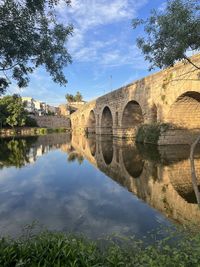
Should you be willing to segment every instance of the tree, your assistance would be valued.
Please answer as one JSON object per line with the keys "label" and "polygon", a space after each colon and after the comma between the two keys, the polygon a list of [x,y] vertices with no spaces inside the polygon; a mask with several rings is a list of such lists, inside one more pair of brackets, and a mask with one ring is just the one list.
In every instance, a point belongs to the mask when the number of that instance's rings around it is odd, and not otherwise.
{"label": "tree", "polygon": [[[71,57],[68,52],[65,44],[69,36],[73,31],[72,25],[65,26],[57,22],[55,7],[59,2],[59,0],[5,0],[0,2],[0,72],[2,77],[0,77],[0,94],[4,93],[12,80],[16,81],[18,86],[21,88],[27,86],[29,81],[29,74],[39,67],[43,65],[54,81],[64,86],[67,82],[62,69],[71,62]],[[68,6],[71,1],[64,0]]]}
{"label": "tree", "polygon": [[1,99],[0,100],[0,117],[3,126],[7,126],[8,125],[12,127],[17,126],[24,126],[26,122],[27,112],[25,111],[24,104],[22,101],[21,97],[17,95],[12,95],[14,96],[6,96]]}
{"label": "tree", "polygon": [[200,49],[200,7],[199,0],[168,0],[166,7],[164,11],[160,12],[153,10],[151,15],[148,19],[144,20],[136,19],[133,20],[133,26],[134,28],[140,25],[144,25],[144,30],[147,36],[137,38],[137,45],[142,51],[144,55],[146,60],[150,61],[150,70],[156,67],[161,68],[169,67],[174,65],[174,63],[184,59],[196,67],[194,68],[200,69],[200,66],[195,65],[187,56],[187,51],[196,51]]}
{"label": "tree", "polygon": [[70,102],[74,102],[74,96],[71,94],[66,94],[65,97],[68,103],[69,102],[70,104]]}
{"label": "tree", "polygon": [[69,102],[79,102],[83,101],[83,98],[80,92],[77,92],[76,95],[68,94],[65,95],[65,97],[67,101],[67,102],[71,103]]}
{"label": "tree", "polygon": [[80,102],[84,99],[83,98],[80,92],[78,91],[75,96],[75,98],[74,96],[75,102]]}

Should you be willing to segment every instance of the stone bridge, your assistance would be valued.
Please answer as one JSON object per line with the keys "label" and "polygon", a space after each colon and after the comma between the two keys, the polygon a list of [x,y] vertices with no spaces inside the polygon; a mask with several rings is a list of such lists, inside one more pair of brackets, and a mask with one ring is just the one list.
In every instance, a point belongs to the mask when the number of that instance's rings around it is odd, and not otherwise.
{"label": "stone bridge", "polygon": [[[71,115],[72,130],[75,132],[85,132],[94,133],[102,135],[112,135],[118,137],[129,137],[134,138],[139,127],[143,124],[166,123],[170,125],[169,129],[162,134],[158,143],[163,144],[190,143],[198,133],[200,129],[200,71],[196,69],[189,63],[178,63],[175,66],[151,75],[98,98],[96,100],[89,102],[80,109]],[[196,65],[200,65],[200,53],[190,58]]]}
{"label": "stone bridge", "polygon": [[[80,154],[101,171],[134,194],[138,197],[170,218],[182,224],[189,225],[199,225],[200,221],[200,211],[197,202],[197,197],[194,192],[195,186],[200,188],[200,179],[197,185],[192,184],[191,177],[188,147],[164,146],[158,148],[157,153],[156,160],[149,157],[148,151],[140,151],[140,147],[136,146],[133,142],[105,137],[93,136],[93,138],[88,138],[78,135],[72,135],[71,145],[79,156]],[[195,162],[198,177],[200,177],[200,151],[198,151],[198,155]]]}

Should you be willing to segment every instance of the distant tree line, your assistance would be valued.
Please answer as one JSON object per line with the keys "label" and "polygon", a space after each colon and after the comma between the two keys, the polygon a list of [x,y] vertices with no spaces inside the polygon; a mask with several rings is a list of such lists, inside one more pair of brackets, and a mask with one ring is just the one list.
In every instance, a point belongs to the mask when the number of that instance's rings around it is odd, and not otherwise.
{"label": "distant tree line", "polygon": [[65,97],[67,101],[67,102],[71,103],[69,102],[79,102],[83,101],[83,97],[80,92],[77,92],[76,95],[68,94],[65,95]]}

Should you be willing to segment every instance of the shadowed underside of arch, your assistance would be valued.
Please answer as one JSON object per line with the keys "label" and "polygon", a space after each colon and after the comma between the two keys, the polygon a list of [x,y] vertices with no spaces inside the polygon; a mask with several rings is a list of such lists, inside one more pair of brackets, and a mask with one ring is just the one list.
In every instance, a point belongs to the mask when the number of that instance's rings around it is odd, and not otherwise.
{"label": "shadowed underside of arch", "polygon": [[89,114],[88,123],[88,132],[91,133],[95,133],[96,131],[96,118],[93,110],[91,110]]}
{"label": "shadowed underside of arch", "polygon": [[172,105],[169,112],[168,118],[168,122],[178,127],[189,129],[200,129],[200,93],[193,91],[189,91],[178,97],[176,101]]}
{"label": "shadowed underside of arch", "polygon": [[113,120],[112,114],[110,108],[106,106],[103,110],[102,114],[101,123],[101,134],[108,134],[108,135],[112,134]]}
{"label": "shadowed underside of arch", "polygon": [[138,102],[134,101],[130,101],[125,107],[123,112],[122,119],[122,126],[128,128],[132,128],[141,124],[142,122],[143,124],[144,119],[142,114],[142,110]]}
{"label": "shadowed underside of arch", "polygon": [[85,125],[85,117],[82,113],[81,120],[81,124],[83,128]]}

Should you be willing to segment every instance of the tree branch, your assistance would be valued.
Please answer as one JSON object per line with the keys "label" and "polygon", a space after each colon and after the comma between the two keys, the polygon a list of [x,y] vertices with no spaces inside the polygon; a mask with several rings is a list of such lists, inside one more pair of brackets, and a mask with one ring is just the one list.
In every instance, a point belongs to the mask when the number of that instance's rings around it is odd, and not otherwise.
{"label": "tree branch", "polygon": [[183,55],[184,60],[185,59],[192,65],[196,68],[200,70],[200,67],[198,66],[189,59],[191,58],[189,58],[185,55]]}
{"label": "tree branch", "polygon": [[4,68],[0,69],[0,71],[6,71],[11,69],[20,64],[20,62],[17,62],[17,63],[11,66],[12,67]]}

